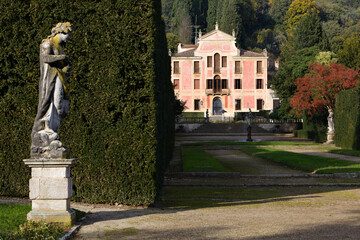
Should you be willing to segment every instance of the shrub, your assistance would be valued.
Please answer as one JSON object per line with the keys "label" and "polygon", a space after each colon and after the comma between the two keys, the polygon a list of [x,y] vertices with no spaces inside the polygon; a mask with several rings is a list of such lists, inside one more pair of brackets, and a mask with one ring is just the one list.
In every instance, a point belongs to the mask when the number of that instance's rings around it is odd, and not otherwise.
{"label": "shrub", "polygon": [[360,91],[359,87],[354,89],[348,90],[341,92],[337,95],[336,101],[335,122],[335,145],[347,149],[360,150],[360,116],[359,112],[360,108]]}
{"label": "shrub", "polygon": [[161,2],[154,0],[135,1],[131,0],[103,0],[95,1],[67,0],[56,2],[50,0],[34,1],[5,0],[0,3],[2,11],[0,18],[0,41],[0,118],[2,122],[0,128],[0,195],[27,196],[28,190],[29,170],[21,160],[29,157],[31,127],[35,116],[38,96],[39,66],[39,43],[50,34],[51,28],[58,22],[71,21],[75,29],[65,51],[72,62],[72,69],[67,87],[70,93],[70,113],[61,125],[60,134],[62,142],[71,148],[71,156],[78,158],[78,162],[72,169],[75,200],[96,203],[116,203],[139,205],[148,205],[153,203],[162,181],[165,168],[171,156],[174,139],[174,114],[173,110],[174,96],[170,76],[170,59],[167,53],[164,25],[161,19]]}
{"label": "shrub", "polygon": [[50,240],[56,240],[63,236],[65,231],[63,225],[59,223],[54,223],[48,224],[50,223],[41,222],[27,221],[27,222],[19,226],[19,230],[12,234],[10,234],[4,239],[9,240],[16,240],[20,239],[25,240],[41,240],[45,239]]}
{"label": "shrub", "polygon": [[325,142],[327,139],[327,112],[325,111],[323,112],[317,112],[310,116],[308,115],[303,115],[303,128],[302,130],[298,130],[294,132],[295,136],[302,138],[304,138],[311,139],[317,142]]}

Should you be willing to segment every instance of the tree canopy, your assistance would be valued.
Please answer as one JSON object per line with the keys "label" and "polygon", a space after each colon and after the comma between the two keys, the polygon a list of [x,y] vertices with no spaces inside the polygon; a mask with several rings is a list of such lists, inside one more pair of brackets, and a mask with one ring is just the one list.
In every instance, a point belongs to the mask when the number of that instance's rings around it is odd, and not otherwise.
{"label": "tree canopy", "polygon": [[297,89],[295,94],[291,99],[290,103],[296,115],[300,116],[305,112],[310,115],[316,111],[322,110],[325,108],[335,111],[335,100],[336,94],[343,90],[353,88],[358,85],[359,73],[354,70],[337,63],[330,63],[330,66],[318,64],[311,64],[309,71],[303,78],[298,78],[295,83]]}

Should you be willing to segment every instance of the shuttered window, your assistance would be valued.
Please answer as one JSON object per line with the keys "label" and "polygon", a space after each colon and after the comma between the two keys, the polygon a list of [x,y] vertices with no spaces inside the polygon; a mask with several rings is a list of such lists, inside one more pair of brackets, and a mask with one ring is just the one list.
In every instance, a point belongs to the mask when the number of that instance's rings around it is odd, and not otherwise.
{"label": "shuttered window", "polygon": [[200,73],[200,68],[199,61],[195,61],[194,64],[194,73],[196,74]]}
{"label": "shuttered window", "polygon": [[262,65],[262,61],[257,61],[257,72],[258,74],[262,74],[263,72]]}
{"label": "shuttered window", "polygon": [[174,63],[173,73],[175,74],[179,74],[180,72],[179,63],[180,62],[176,61]]}
{"label": "shuttered window", "polygon": [[235,61],[235,74],[242,74],[242,70],[241,61]]}
{"label": "shuttered window", "polygon": [[200,79],[194,79],[194,89],[200,89]]}
{"label": "shuttered window", "polygon": [[225,68],[227,67],[227,58],[228,57],[224,56],[222,58],[222,67]]}
{"label": "shuttered window", "polygon": [[207,59],[207,67],[212,67],[212,56],[208,56]]}

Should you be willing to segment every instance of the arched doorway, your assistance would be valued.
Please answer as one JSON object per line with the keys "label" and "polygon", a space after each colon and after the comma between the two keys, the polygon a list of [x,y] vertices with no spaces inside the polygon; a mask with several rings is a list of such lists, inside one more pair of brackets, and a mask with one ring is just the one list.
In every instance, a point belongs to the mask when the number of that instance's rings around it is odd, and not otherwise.
{"label": "arched doorway", "polygon": [[222,115],[223,108],[222,106],[222,102],[220,97],[215,97],[213,100],[213,115]]}
{"label": "arched doorway", "polygon": [[221,79],[219,75],[216,75],[214,78],[214,93],[218,93],[220,92],[221,94]]}

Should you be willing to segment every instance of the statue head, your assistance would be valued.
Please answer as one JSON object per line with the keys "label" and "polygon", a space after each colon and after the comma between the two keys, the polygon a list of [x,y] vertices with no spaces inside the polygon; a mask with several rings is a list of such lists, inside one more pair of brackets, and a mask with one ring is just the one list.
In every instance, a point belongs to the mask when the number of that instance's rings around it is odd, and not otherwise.
{"label": "statue head", "polygon": [[59,34],[65,35],[69,35],[72,30],[72,26],[70,22],[67,22],[63,23],[59,23],[54,27],[53,27],[51,31],[51,35],[48,37],[54,37]]}

